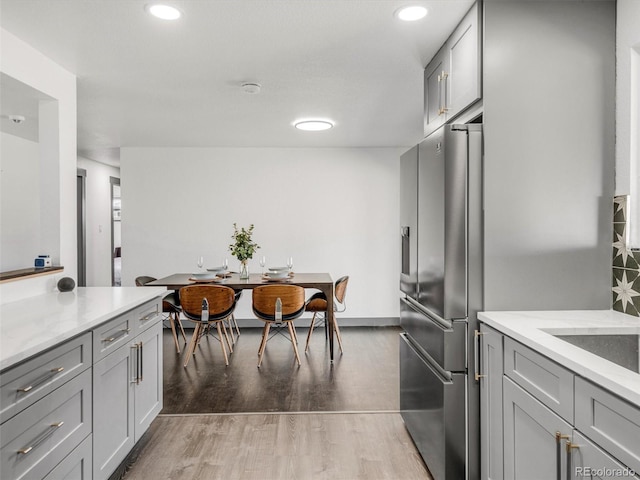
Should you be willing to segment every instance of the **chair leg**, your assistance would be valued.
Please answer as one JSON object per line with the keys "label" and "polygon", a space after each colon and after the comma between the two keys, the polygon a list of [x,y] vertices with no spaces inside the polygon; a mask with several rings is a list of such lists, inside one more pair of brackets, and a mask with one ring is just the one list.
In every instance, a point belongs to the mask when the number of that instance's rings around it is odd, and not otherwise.
{"label": "chair leg", "polygon": [[287,323],[295,355],[297,362],[300,367],[301,364],[299,354],[297,346],[297,341],[295,332],[292,321],[288,321]]}
{"label": "chair leg", "polygon": [[306,341],[305,352],[307,352],[309,347],[310,338],[312,334],[314,328],[317,312],[314,312],[310,325],[309,330]]}
{"label": "chair leg", "polygon": [[229,348],[229,352],[233,354],[233,344],[236,342],[233,338],[233,332],[231,332],[231,340],[229,337],[226,326],[222,320],[221,322],[222,326],[222,330],[228,346]]}
{"label": "chair leg", "polygon": [[[236,341],[236,339],[234,333],[232,322],[232,318],[231,316],[226,319],[225,320],[226,324],[222,324],[225,326],[225,331],[227,326],[229,330],[229,332],[228,332],[231,338],[231,344],[235,345]],[[233,351],[231,347],[230,348],[231,353]]]}
{"label": "chair leg", "polygon": [[180,353],[180,349],[176,331],[175,324],[175,320],[172,312],[169,315],[169,321],[177,353],[179,354]]}
{"label": "chair leg", "polygon": [[180,313],[176,312],[175,314],[175,318],[179,326],[184,342],[187,342],[187,340],[183,326],[180,319]]}
{"label": "chair leg", "polygon": [[225,363],[228,367],[229,363],[228,358],[225,346],[225,341],[223,337],[223,335],[227,339],[227,343],[229,341],[227,336],[226,333],[226,328],[223,333],[224,325],[221,325],[223,321],[221,321],[216,322],[216,323],[218,334],[225,361]]}
{"label": "chair leg", "polygon": [[270,329],[270,323],[266,321],[263,331],[263,336],[261,344],[259,350],[259,355],[258,368],[260,367],[262,362],[263,356],[265,350],[268,337]]}
{"label": "chair leg", "polygon": [[190,342],[189,343],[187,350],[185,354],[185,361],[183,367],[187,367],[188,364],[192,355],[195,355],[195,346],[196,346],[201,326],[199,322],[194,325],[194,331]]}
{"label": "chair leg", "polygon": [[334,320],[333,322],[334,328],[338,341],[341,354],[343,353],[343,349],[341,335],[338,323],[334,316]]}
{"label": "chair leg", "polygon": [[237,336],[240,336],[240,332],[239,327],[234,315],[232,314],[231,318],[233,325],[234,325],[236,330]]}

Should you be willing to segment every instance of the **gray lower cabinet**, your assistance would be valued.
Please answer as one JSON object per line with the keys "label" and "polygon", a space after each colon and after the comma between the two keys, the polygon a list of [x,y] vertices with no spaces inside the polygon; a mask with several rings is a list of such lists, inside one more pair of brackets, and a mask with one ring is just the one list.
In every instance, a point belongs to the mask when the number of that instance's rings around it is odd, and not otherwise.
{"label": "gray lower cabinet", "polygon": [[[629,478],[638,479],[637,472],[633,472],[628,468],[608,454],[576,430],[573,434],[572,445],[566,479],[571,480],[582,480],[586,478],[594,480],[611,480],[623,478]],[[636,437],[636,444],[638,440]]]}
{"label": "gray lower cabinet", "polygon": [[480,329],[481,451],[481,479],[508,480],[548,480],[640,478],[640,407],[632,404],[603,389],[537,352],[482,323]]}
{"label": "gray lower cabinet", "polygon": [[565,444],[563,438],[570,439],[573,427],[507,377],[503,377],[504,425],[504,478],[512,480],[565,479],[567,460],[563,448]]}
{"label": "gray lower cabinet", "polygon": [[481,431],[481,478],[489,480],[503,480],[503,474],[503,405],[502,392],[503,366],[503,336],[498,332],[483,324],[480,328],[480,373],[479,377],[481,401],[482,408],[480,417]]}
{"label": "gray lower cabinet", "polygon": [[127,344],[112,352],[94,365],[94,382],[93,467],[93,480],[107,479],[123,460],[162,408],[162,326],[158,316],[158,321]]}
{"label": "gray lower cabinet", "polygon": [[92,477],[92,440],[90,435],[47,475],[44,480],[90,480]]}
{"label": "gray lower cabinet", "polygon": [[31,480],[44,478],[85,439],[90,436],[92,425],[92,409],[91,368],[86,370],[5,422],[0,427],[1,451],[0,466],[0,478],[10,480]]}

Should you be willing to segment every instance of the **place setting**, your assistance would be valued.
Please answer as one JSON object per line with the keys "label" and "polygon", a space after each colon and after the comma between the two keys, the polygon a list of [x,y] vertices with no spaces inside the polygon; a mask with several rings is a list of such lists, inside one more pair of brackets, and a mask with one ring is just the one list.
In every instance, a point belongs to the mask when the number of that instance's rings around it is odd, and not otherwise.
{"label": "place setting", "polygon": [[[262,279],[263,281],[272,282],[285,282],[290,281],[294,274],[292,270],[293,268],[293,258],[290,256],[287,262],[287,266],[277,267],[269,267],[266,272],[263,270]],[[261,258],[261,266],[263,266],[263,261]]]}
{"label": "place setting", "polygon": [[222,265],[208,268],[203,273],[202,269],[204,265],[204,259],[202,256],[197,259],[197,265],[200,271],[192,274],[188,280],[198,283],[221,283],[232,276],[228,269],[228,263],[227,259],[224,259]]}

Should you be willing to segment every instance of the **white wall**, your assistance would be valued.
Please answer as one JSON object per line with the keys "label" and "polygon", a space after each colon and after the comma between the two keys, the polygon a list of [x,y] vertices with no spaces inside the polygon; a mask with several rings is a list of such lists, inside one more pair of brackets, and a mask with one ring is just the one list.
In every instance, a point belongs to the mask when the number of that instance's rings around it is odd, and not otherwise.
{"label": "white wall", "polygon": [[[25,268],[33,265],[33,259],[41,253],[40,248],[40,200],[39,187],[40,171],[39,144],[1,131],[0,136],[0,200],[2,207],[2,214],[0,220],[0,271],[7,271]],[[25,264],[25,259],[30,260]]]}
{"label": "white wall", "polygon": [[[255,224],[254,238],[261,247],[257,254],[267,256],[267,265],[283,265],[289,255],[294,257],[296,272],[329,272],[334,280],[343,275],[351,276],[347,295],[348,317],[398,317],[399,225],[399,155],[403,149],[387,148],[121,148],[123,285],[132,285],[136,276],[147,275],[159,277],[178,272],[190,273],[196,270],[196,258],[203,255],[207,266],[219,265],[224,257],[228,257],[231,268],[238,268],[237,262],[228,251],[234,221],[240,226]],[[245,295],[237,313],[240,318],[251,318],[250,295]],[[251,271],[259,272],[258,257],[249,262]]]}
{"label": "white wall", "polygon": [[[47,161],[46,165],[41,165],[41,194],[51,198],[48,211],[40,212],[48,217],[41,222],[42,236],[46,242],[43,247],[52,253],[54,262],[65,267],[63,275],[45,276],[0,284],[0,299],[2,303],[53,290],[59,277],[64,275],[76,278],[77,267],[76,238],[76,138],[77,134],[76,111],[76,77],[10,33],[0,28],[0,71],[56,100],[48,103],[41,103],[39,116],[40,122],[40,158]],[[25,197],[30,192],[22,192]]]}
{"label": "white wall", "polygon": [[631,211],[632,247],[640,247],[640,107],[640,2],[636,0],[617,0],[616,61],[616,195],[631,194],[632,207]]}
{"label": "white wall", "polygon": [[110,219],[111,211],[110,177],[120,177],[120,169],[110,166],[82,157],[78,157],[77,162],[78,168],[86,169],[86,246],[87,286],[111,286],[111,223]]}

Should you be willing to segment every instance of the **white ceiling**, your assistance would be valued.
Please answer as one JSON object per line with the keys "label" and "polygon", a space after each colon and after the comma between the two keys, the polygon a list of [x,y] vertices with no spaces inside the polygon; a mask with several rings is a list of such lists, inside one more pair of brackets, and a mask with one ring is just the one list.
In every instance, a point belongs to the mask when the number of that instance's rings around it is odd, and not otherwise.
{"label": "white ceiling", "polygon": [[[182,147],[232,146],[241,147],[355,147],[410,146],[422,138],[422,70],[469,8],[474,0],[416,0],[430,10],[426,18],[409,24],[394,18],[395,9],[408,3],[404,0],[178,0],[170,1],[185,13],[177,22],[161,21],[146,14],[144,0],[1,0],[0,5],[1,26],[78,76],[78,153],[106,163],[118,157],[119,147],[139,146]],[[293,121],[309,117],[332,118],[336,127],[326,132],[303,132],[292,128]],[[255,96],[241,92],[240,83],[259,82],[263,91]]]}

